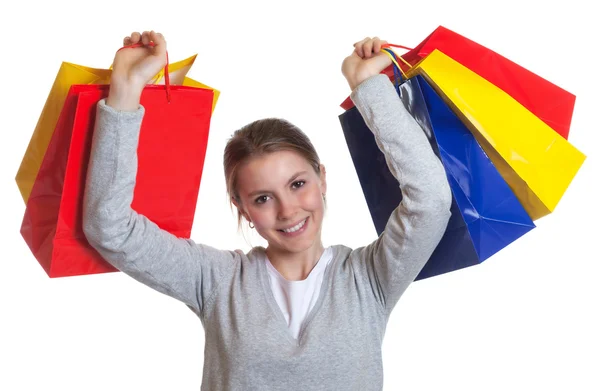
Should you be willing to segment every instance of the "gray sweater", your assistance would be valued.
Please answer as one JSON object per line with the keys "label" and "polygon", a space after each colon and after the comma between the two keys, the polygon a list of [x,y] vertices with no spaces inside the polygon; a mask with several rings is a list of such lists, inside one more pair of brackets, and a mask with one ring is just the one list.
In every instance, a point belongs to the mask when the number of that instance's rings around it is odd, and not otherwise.
{"label": "gray sweater", "polygon": [[136,150],[144,108],[140,106],[136,112],[119,112],[100,101],[97,108],[97,119],[87,180],[84,204],[84,232],[90,244],[112,265],[144,284],[186,304],[199,316],[205,331],[205,351],[202,390],[286,390],[336,391],[345,390],[381,390],[383,382],[382,343],[389,315],[400,297],[421,270],[442,237],[450,216],[451,193],[443,167],[433,152],[423,131],[405,109],[389,79],[381,74],[365,80],[350,95],[371,130],[403,192],[403,200],[390,218],[384,233],[370,245],[354,249],[342,245],[332,246],[333,258],[326,270],[318,301],[306,319],[297,340],[290,335],[282,313],[271,291],[265,264],[260,261],[265,248],[256,247],[248,252],[222,250],[173,236],[131,209],[137,166]]}

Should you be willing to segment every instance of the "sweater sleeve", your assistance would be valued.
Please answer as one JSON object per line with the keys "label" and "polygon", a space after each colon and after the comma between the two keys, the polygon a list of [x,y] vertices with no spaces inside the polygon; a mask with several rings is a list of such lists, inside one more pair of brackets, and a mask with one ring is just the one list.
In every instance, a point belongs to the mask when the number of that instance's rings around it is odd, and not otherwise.
{"label": "sweater sleeve", "polygon": [[377,299],[389,313],[409,285],[417,276],[432,254],[442,237],[449,221],[452,197],[450,188],[443,165],[434,152],[423,130],[405,108],[387,75],[378,74],[364,81],[352,92],[351,98],[374,136],[377,144],[384,155],[390,171],[398,181],[404,198],[391,215],[382,234],[372,243],[365,247],[357,248],[351,259],[356,263],[352,268],[364,275]]}
{"label": "sweater sleeve", "polygon": [[203,306],[210,298],[217,285],[239,260],[240,256],[237,252],[217,250],[209,246],[198,244],[191,240],[174,236],[131,208],[137,172],[137,150],[141,124],[144,114],[143,106],[132,112],[118,111],[106,104],[104,99],[97,104],[97,113],[85,188],[83,214],[83,230],[88,241],[106,261],[143,284],[183,302],[200,315],[203,311]]}

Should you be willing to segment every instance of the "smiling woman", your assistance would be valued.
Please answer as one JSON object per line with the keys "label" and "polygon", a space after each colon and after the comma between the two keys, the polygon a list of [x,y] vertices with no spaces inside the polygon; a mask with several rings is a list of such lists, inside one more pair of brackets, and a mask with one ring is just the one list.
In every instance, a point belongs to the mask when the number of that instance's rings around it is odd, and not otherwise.
{"label": "smiling woman", "polygon": [[236,131],[225,148],[224,167],[231,201],[238,209],[240,223],[244,217],[268,243],[267,248],[257,247],[248,252],[222,250],[171,235],[131,208],[137,168],[136,150],[144,109],[138,101],[145,83],[166,64],[166,42],[160,34],[147,32],[126,37],[125,44],[140,43],[144,46],[117,52],[109,97],[99,101],[84,201],[84,231],[90,244],[111,264],[139,281],[186,304],[201,318],[206,337],[202,390],[381,390],[383,382],[382,344],[388,318],[397,301],[419,273],[442,237],[450,216],[451,195],[444,169],[421,128],[405,109],[388,77],[379,73],[392,62],[380,52],[382,40],[368,38],[355,44],[355,50],[343,61],[342,70],[352,90],[351,98],[373,132],[404,197],[390,218],[383,234],[369,245],[353,249],[340,245],[323,248],[321,233],[327,187],[325,169],[306,134],[285,120],[273,119],[258,120]]}
{"label": "smiling woman", "polygon": [[233,189],[232,200],[245,219],[253,223],[257,231],[269,244],[267,251],[271,261],[278,270],[280,265],[292,263],[305,264],[311,268],[324,250],[321,241],[321,226],[324,214],[324,196],[326,189],[325,170],[321,168],[317,173],[305,158],[295,151],[281,150],[248,158],[244,157],[245,162],[239,166],[237,189]]}

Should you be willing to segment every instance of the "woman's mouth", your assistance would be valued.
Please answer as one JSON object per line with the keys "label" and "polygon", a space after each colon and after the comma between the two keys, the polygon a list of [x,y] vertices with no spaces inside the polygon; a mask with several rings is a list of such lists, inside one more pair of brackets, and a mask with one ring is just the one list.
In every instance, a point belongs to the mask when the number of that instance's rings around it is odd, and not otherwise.
{"label": "woman's mouth", "polygon": [[282,230],[278,230],[279,232],[288,237],[292,236],[296,236],[300,234],[306,230],[307,225],[308,221],[308,217],[303,220],[294,226],[287,229]]}

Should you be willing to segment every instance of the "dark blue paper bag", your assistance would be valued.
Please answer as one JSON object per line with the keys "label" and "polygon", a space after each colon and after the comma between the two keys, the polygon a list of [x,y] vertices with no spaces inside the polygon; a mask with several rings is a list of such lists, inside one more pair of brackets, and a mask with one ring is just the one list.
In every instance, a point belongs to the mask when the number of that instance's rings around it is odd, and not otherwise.
{"label": "dark blue paper bag", "polygon": [[[445,233],[436,249],[416,280],[427,278],[481,263],[535,227],[533,222],[488,157],[468,129],[421,76],[417,76],[401,84],[398,89],[402,102],[427,135],[437,156],[441,158],[453,195],[451,210],[452,214]],[[382,233],[390,216],[402,199],[401,190],[398,183],[389,170],[383,154],[379,149],[372,134],[357,109],[353,107],[339,117],[346,141],[377,233]]]}

